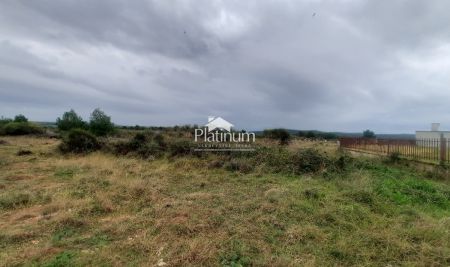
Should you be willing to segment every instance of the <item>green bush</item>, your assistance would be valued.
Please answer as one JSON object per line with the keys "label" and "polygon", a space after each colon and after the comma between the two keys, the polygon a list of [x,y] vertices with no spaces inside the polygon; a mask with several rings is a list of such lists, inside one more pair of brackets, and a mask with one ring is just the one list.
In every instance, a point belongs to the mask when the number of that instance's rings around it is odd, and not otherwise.
{"label": "green bush", "polygon": [[167,145],[165,141],[165,139],[163,135],[162,134],[158,134],[154,136],[153,139],[156,143],[156,144],[162,148],[165,148]]}
{"label": "green bush", "polygon": [[291,173],[293,169],[293,155],[288,150],[283,147],[275,148],[264,147],[257,149],[256,154],[253,156],[254,164],[263,164],[269,171],[280,173],[287,172]]}
{"label": "green bush", "polygon": [[400,153],[396,151],[391,153],[390,152],[388,159],[389,162],[392,163],[397,163],[401,160]]}
{"label": "green bush", "polygon": [[151,135],[142,133],[137,133],[130,141],[117,143],[114,148],[115,154],[123,155],[134,154],[143,158],[156,157],[162,156],[165,148],[161,146],[161,139],[156,139],[155,141],[155,137],[151,138]]}
{"label": "green bush", "polygon": [[6,118],[2,116],[0,118],[0,128],[6,124],[11,123],[9,122],[13,122],[13,120],[8,118]]}
{"label": "green bush", "polygon": [[191,148],[192,144],[188,141],[177,141],[175,142],[170,144],[169,146],[169,150],[170,156],[188,155],[191,154]]}
{"label": "green bush", "polygon": [[345,153],[341,153],[341,154],[334,162],[334,169],[340,171],[346,170],[350,168],[350,167],[354,161],[354,160],[349,153],[343,152]]}
{"label": "green bush", "polygon": [[75,153],[86,153],[91,152],[97,150],[101,147],[100,144],[95,136],[87,131],[82,129],[72,129],[69,133],[63,140],[60,146],[60,150],[66,153],[70,152]]}
{"label": "green bush", "polygon": [[376,136],[374,132],[368,129],[364,131],[363,132],[363,137],[366,138],[375,138]]}
{"label": "green bush", "polygon": [[306,138],[311,138],[309,139],[313,138],[316,138],[316,133],[313,131],[308,131],[305,135]]}
{"label": "green bush", "polygon": [[43,128],[35,124],[27,122],[10,122],[6,124],[1,128],[0,133],[4,135],[21,135],[36,134],[40,134],[44,133],[44,132]]}
{"label": "green bush", "polygon": [[249,173],[254,169],[254,165],[251,164],[248,160],[242,159],[231,159],[230,161],[225,163],[224,166],[228,171],[236,171],[244,173]]}
{"label": "green bush", "polygon": [[16,115],[14,119],[14,122],[28,122],[28,120],[24,115],[20,114],[18,115]]}
{"label": "green bush", "polygon": [[264,137],[278,140],[281,145],[287,145],[289,142],[291,137],[289,132],[285,129],[266,129],[265,131],[264,129],[263,135]]}
{"label": "green bush", "polygon": [[105,136],[114,132],[114,125],[111,121],[111,118],[104,113],[104,112],[97,108],[92,113],[90,117],[90,119],[89,128],[92,133],[98,136]]}
{"label": "green bush", "polygon": [[56,123],[57,126],[59,130],[63,131],[67,131],[73,129],[86,129],[87,127],[87,123],[83,121],[81,117],[77,115],[77,113],[72,109],[69,111],[64,113],[62,117],[63,118],[57,118]]}
{"label": "green bush", "polygon": [[318,172],[330,164],[329,159],[325,156],[321,154],[318,150],[314,149],[306,149],[304,150],[300,150],[293,156],[294,162],[294,172],[299,174],[302,173],[311,173]]}

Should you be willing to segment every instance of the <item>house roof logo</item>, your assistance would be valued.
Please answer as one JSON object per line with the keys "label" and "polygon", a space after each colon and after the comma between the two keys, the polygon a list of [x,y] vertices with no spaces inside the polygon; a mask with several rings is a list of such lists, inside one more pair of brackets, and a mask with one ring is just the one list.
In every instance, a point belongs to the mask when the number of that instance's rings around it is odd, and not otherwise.
{"label": "house roof logo", "polygon": [[216,130],[224,130],[228,132],[231,132],[231,128],[235,126],[234,125],[222,118],[217,116],[209,116],[208,118],[208,122],[205,126],[208,128],[208,132],[210,132]]}

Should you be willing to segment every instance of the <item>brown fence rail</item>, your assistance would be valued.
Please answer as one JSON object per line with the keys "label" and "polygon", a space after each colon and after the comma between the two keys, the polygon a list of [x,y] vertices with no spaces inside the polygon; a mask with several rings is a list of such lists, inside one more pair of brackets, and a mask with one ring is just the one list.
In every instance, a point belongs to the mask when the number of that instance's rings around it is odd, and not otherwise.
{"label": "brown fence rail", "polygon": [[385,155],[389,155],[393,153],[397,153],[401,156],[405,158],[430,162],[450,162],[450,139],[443,138],[437,139],[423,139],[409,140],[387,139],[359,138],[351,138],[348,137],[344,138],[340,138],[339,141],[341,147],[348,149],[370,152]]}

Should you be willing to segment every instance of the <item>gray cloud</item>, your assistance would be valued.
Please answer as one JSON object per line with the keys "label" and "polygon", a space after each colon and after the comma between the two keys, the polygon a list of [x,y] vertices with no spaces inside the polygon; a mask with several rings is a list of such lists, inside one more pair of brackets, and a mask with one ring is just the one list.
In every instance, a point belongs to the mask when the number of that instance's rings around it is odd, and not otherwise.
{"label": "gray cloud", "polygon": [[450,94],[448,89],[450,68],[450,29],[446,12],[450,7],[449,1],[370,1],[366,0],[316,1],[200,1],[178,0],[163,1],[81,0],[41,1],[8,0],[0,2],[0,115],[9,116],[22,112],[34,120],[52,121],[64,111],[72,107],[85,117],[96,107],[104,109],[118,124],[167,125],[204,122],[207,115],[221,115],[241,128],[254,129],[269,127],[349,131],[359,131],[368,127],[379,132],[409,132],[427,127],[430,122],[437,121],[450,128],[447,104]]}

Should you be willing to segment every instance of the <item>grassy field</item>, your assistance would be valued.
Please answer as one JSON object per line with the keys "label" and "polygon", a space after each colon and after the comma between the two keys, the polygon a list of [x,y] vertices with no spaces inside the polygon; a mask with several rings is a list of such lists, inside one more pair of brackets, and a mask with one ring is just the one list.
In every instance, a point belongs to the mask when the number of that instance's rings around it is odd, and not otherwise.
{"label": "grassy field", "polygon": [[[0,266],[78,266],[82,265],[103,266],[367,266],[450,266],[450,182],[436,171],[425,171],[401,164],[391,164],[376,158],[351,160],[344,172],[325,170],[313,173],[295,174],[272,172],[258,166],[249,171],[232,171],[214,162],[221,159],[214,156],[200,158],[191,156],[147,160],[130,157],[119,157],[109,153],[97,152],[86,155],[63,155],[55,149],[60,141],[56,139],[29,137],[1,137],[0,152]],[[293,150],[314,147],[329,153],[338,153],[334,143],[295,141],[286,149]],[[31,154],[17,152],[30,149]]]}

